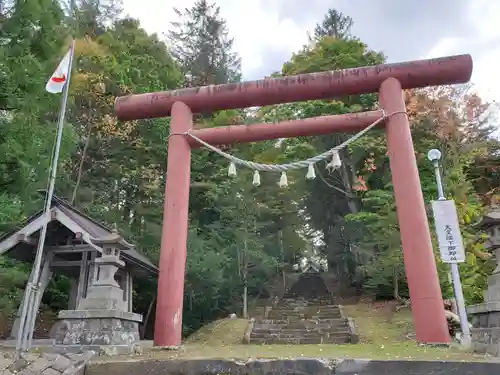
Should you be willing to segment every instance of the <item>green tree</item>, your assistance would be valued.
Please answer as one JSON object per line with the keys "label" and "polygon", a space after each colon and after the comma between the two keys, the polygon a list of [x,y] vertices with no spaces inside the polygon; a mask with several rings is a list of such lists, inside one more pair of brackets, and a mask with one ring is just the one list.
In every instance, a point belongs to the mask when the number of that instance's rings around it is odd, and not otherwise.
{"label": "green tree", "polygon": [[241,76],[241,62],[239,57],[233,50],[233,39],[229,37],[226,22],[220,15],[220,8],[206,0],[198,0],[191,9],[186,9],[182,12],[174,8],[175,12],[181,20],[173,23],[174,29],[169,32],[168,36],[171,43],[171,52],[185,73],[185,85],[191,87],[212,84],[219,84],[239,81]]}
{"label": "green tree", "polygon": [[[317,163],[317,178],[310,182],[303,182],[303,191],[305,196],[304,207],[307,213],[306,217],[309,225],[321,234],[322,250],[329,262],[329,268],[347,283],[351,282],[356,270],[356,255],[351,245],[344,221],[345,214],[358,212],[360,208],[360,195],[357,191],[358,187],[358,171],[364,164],[364,155],[353,154],[348,150],[343,150],[340,155],[342,160],[342,168],[330,174],[324,168],[327,163]],[[381,63],[384,58],[382,54],[369,50],[366,45],[355,39],[347,40],[326,36],[303,48],[300,52],[293,55],[290,61],[284,64],[281,75],[290,75],[336,69],[350,68]],[[376,95],[363,95],[356,97],[345,97],[335,101],[312,101],[275,106],[264,108],[261,113],[265,120],[272,121],[294,118],[298,119],[326,115],[341,114],[373,109],[376,103]],[[283,144],[291,158],[308,157],[321,153],[348,139],[347,134],[333,134],[328,136],[287,139]],[[294,154],[293,150],[300,150],[301,154]]]}
{"label": "green tree", "polygon": [[[407,96],[407,106],[412,128],[413,138],[425,201],[430,202],[438,197],[433,168],[425,156],[430,148],[439,148],[442,152],[442,166],[444,178],[444,185],[447,198],[455,200],[457,207],[468,261],[461,266],[465,294],[468,302],[473,303],[481,300],[487,276],[491,269],[489,257],[484,248],[484,238],[474,226],[484,212],[484,208],[471,180],[467,174],[477,157],[486,155],[490,141],[485,126],[479,122],[482,105],[478,101],[474,106],[477,118],[466,118],[464,109],[471,105],[468,99],[467,87],[442,88],[408,91]],[[394,201],[389,198],[393,195],[386,147],[382,135],[378,139],[366,137],[353,145],[353,152],[368,155],[371,167],[360,171],[370,189],[362,198],[362,212],[347,216],[348,222],[363,223],[364,229],[357,245],[362,248],[372,247],[376,250],[358,268],[364,278],[364,285],[369,290],[376,290],[379,295],[398,297],[401,290],[406,290],[406,283],[403,276],[402,259],[402,252],[399,241],[399,232]],[[436,252],[437,260],[443,292],[446,297],[452,297],[452,290],[447,277],[448,267],[440,262]],[[429,220],[432,224],[432,212],[428,209]],[[433,234],[434,249],[438,248]]]}
{"label": "green tree", "polygon": [[72,25],[75,29],[76,35],[81,36],[88,36],[94,38],[98,37],[106,32],[108,24],[115,22],[122,11],[122,0],[68,0],[68,7],[73,6]]}
{"label": "green tree", "polygon": [[[57,1],[47,0],[31,0],[27,1],[15,1],[4,6],[2,15],[3,19],[0,29],[0,40],[5,41],[0,46],[0,183],[2,189],[2,204],[4,208],[5,221],[0,222],[0,230],[7,230],[36,207],[37,189],[45,187],[51,158],[59,100],[59,95],[49,95],[45,90],[46,81],[53,72],[62,51],[67,48],[64,15]],[[70,130],[65,133],[61,157],[63,161],[72,149],[73,134]]]}
{"label": "green tree", "polygon": [[314,37],[316,40],[328,36],[340,39],[349,39],[351,36],[351,29],[353,25],[353,19],[334,9],[329,9],[323,20],[322,24],[317,24],[314,31]]}

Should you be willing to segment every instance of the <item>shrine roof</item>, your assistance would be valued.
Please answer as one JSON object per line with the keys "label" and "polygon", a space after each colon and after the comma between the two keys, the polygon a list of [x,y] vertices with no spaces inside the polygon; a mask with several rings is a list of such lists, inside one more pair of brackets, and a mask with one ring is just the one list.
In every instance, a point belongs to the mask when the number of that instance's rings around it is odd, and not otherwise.
{"label": "shrine roof", "polygon": [[[77,209],[66,201],[54,195],[51,204],[51,216],[48,220],[53,233],[61,230],[61,226],[66,231],[81,236],[81,243],[87,244],[99,252],[103,249],[94,244],[113,235],[116,231],[110,228]],[[16,228],[10,232],[0,236],[0,254],[11,255],[11,253],[17,253],[15,257],[30,261],[36,250],[36,241],[28,241],[31,235],[34,240],[44,223],[43,210],[40,210],[28,218]],[[121,251],[121,257],[124,262],[133,268],[140,270],[149,274],[158,275],[158,268],[146,256],[135,249],[133,245],[130,244]],[[47,235],[46,246],[52,246],[56,244],[48,240],[50,235],[48,230]],[[45,190],[40,192],[45,195]]]}

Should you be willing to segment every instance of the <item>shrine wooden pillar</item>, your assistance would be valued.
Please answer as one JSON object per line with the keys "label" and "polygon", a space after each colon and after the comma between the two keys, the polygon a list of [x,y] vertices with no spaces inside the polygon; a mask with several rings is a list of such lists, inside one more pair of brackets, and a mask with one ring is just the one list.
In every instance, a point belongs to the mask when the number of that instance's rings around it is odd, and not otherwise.
{"label": "shrine wooden pillar", "polygon": [[167,177],[165,191],[165,197],[161,246],[154,342],[159,346],[176,346],[180,344],[182,332],[182,319],[185,269],[187,253],[188,213],[191,159],[191,147],[187,141],[187,137],[181,134],[186,132],[192,128],[192,114],[190,108],[181,102],[177,102],[172,105],[170,132],[168,144]]}
{"label": "shrine wooden pillar", "polygon": [[397,79],[389,78],[383,82],[380,88],[379,104],[388,113],[397,113],[386,120],[386,136],[400,232],[406,273],[412,306],[412,311],[417,341],[427,343],[448,343],[450,340],[445,317],[443,313],[444,307],[430,234],[426,211],[412,139],[404,98],[404,94],[400,83]]}

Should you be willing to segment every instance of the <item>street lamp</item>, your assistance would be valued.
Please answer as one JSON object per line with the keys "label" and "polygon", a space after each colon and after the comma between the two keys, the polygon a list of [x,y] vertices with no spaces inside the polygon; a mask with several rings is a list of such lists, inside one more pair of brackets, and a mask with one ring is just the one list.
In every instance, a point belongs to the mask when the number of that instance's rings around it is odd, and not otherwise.
{"label": "street lamp", "polygon": [[442,181],[439,164],[442,155],[440,151],[437,149],[432,149],[428,152],[427,156],[429,160],[433,164],[434,168],[436,181],[438,192],[438,200],[446,200],[442,183]]}
{"label": "street lamp", "polygon": [[[455,261],[450,262],[452,279],[454,288],[454,292],[460,319],[460,323],[462,332],[462,345],[469,348],[471,344],[471,335],[467,315],[459,271],[458,263]],[[435,173],[436,183],[438,191],[438,201],[447,201],[444,192],[439,164],[442,154],[438,149],[431,149],[427,155],[429,161],[433,164]]]}

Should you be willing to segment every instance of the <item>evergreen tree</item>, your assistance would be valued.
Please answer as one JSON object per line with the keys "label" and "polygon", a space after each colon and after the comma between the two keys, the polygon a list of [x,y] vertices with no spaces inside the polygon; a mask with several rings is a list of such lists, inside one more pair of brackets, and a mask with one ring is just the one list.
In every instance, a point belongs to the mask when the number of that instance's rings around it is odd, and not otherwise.
{"label": "evergreen tree", "polygon": [[75,1],[72,18],[76,21],[74,26],[78,36],[84,36],[97,37],[103,34],[112,23],[117,20],[123,9],[122,6],[122,0],[70,0],[68,1]]}
{"label": "evergreen tree", "polygon": [[183,69],[187,86],[197,86],[213,84],[221,84],[231,82],[238,82],[240,78],[241,60],[233,50],[233,39],[229,37],[226,22],[220,15],[220,8],[213,4],[208,3],[207,0],[198,0],[192,8],[181,11],[174,9],[181,21],[172,23],[174,30],[170,31],[168,36],[171,43],[171,52]]}
{"label": "evergreen tree", "polygon": [[3,213],[0,227],[7,228],[20,219],[22,215],[32,210],[32,199],[37,196],[36,189],[45,187],[55,131],[55,116],[57,112],[57,97],[48,95],[45,90],[45,84],[61,56],[61,51],[66,42],[66,34],[63,12],[57,0],[19,0],[11,3],[2,3],[2,22],[0,30],[0,189],[0,209]]}
{"label": "evergreen tree", "polygon": [[340,12],[334,9],[329,9],[323,20],[322,24],[317,24],[314,31],[314,35],[315,39],[319,39],[323,37],[328,36],[340,39],[349,39],[351,36],[351,29],[353,25],[353,21],[351,17],[347,16]]}
{"label": "evergreen tree", "polygon": [[[357,170],[362,162],[361,158],[350,154],[346,149],[340,153],[342,164],[340,169],[331,173],[326,172],[322,163],[318,164],[318,178],[308,182],[304,189],[304,207],[310,226],[321,233],[322,246],[321,251],[328,258],[329,269],[348,285],[352,280],[356,269],[357,261],[349,229],[344,221],[344,216],[349,213],[357,213],[361,208],[357,191],[358,187]],[[330,36],[317,39],[311,46],[304,47],[302,51],[293,55],[290,61],[284,64],[281,75],[293,75],[335,69],[351,68],[382,63],[384,59],[382,54],[369,50],[361,41],[340,39]],[[376,99],[375,95],[363,95],[342,98],[336,101],[318,101],[303,103],[293,103],[276,107],[285,111],[287,117],[304,118],[369,110],[374,107]],[[283,143],[289,148],[310,149],[308,156],[321,153],[348,139],[351,135],[343,134],[333,134],[328,136],[310,137],[305,143],[303,138],[288,139]]]}
{"label": "evergreen tree", "polygon": [[38,85],[36,81],[48,78],[43,75],[53,69],[58,58],[66,35],[63,23],[63,12],[56,0],[28,0],[14,2],[10,7],[6,7],[3,15],[4,19],[0,28],[0,65],[1,69],[0,82],[0,109],[19,109],[24,104],[34,105],[26,97],[31,93],[37,92],[39,95],[44,89],[44,85]]}

